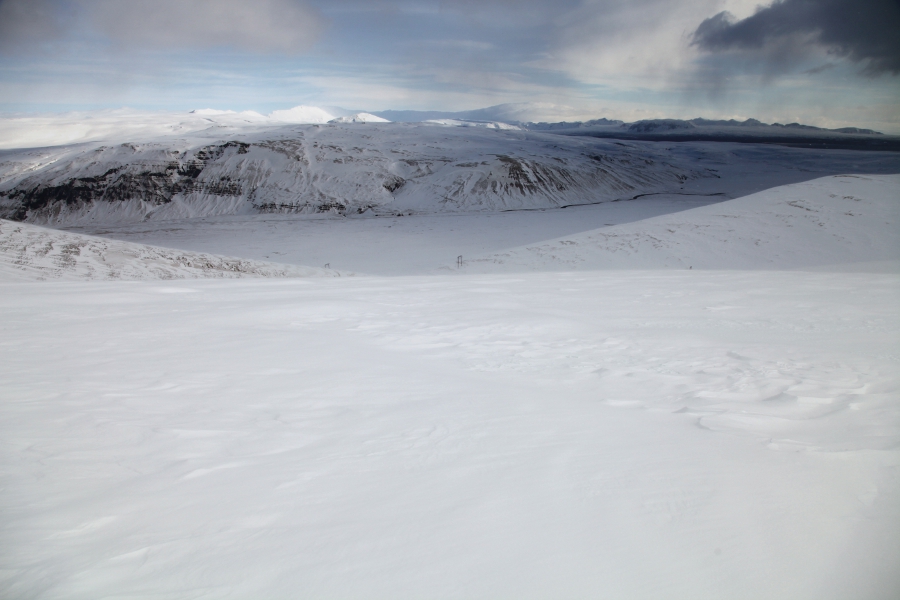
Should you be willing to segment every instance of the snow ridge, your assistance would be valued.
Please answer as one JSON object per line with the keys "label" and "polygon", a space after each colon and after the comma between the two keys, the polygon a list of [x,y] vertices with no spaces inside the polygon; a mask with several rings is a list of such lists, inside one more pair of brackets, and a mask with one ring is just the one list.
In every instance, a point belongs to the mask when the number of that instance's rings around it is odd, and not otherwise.
{"label": "snow ridge", "polygon": [[156,280],[261,277],[272,278],[340,275],[335,271],[236,258],[204,253],[161,248],[53,230],[31,225],[0,220],[0,281],[71,280]]}
{"label": "snow ridge", "polygon": [[602,228],[467,260],[463,269],[470,272],[525,271],[563,271],[613,269],[794,269],[856,264],[860,270],[900,271],[900,240],[898,236],[900,175],[865,176],[857,175],[840,175],[774,188],[733,200],[617,226]]}

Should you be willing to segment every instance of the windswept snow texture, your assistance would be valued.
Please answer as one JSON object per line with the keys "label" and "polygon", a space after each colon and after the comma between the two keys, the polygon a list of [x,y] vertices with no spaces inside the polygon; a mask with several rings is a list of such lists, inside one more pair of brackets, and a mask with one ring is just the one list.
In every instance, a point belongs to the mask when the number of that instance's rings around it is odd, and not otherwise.
{"label": "windswept snow texture", "polygon": [[900,364],[900,278],[879,274],[683,271],[440,277],[152,282],[25,283],[0,285],[0,431],[1,597],[15,599],[180,598],[645,598],[829,600],[890,600],[900,593]]}
{"label": "windswept snow texture", "polygon": [[0,281],[69,280],[151,280],[254,277],[294,277],[336,275],[333,271],[272,263],[194,252],[161,248],[58,231],[21,223],[0,220]]}
{"label": "windswept snow texture", "polygon": [[817,267],[832,267],[900,271],[900,175],[882,176],[841,175],[771,189],[738,199],[626,224],[594,230],[467,260],[463,267],[469,272],[623,269],[805,269]]}

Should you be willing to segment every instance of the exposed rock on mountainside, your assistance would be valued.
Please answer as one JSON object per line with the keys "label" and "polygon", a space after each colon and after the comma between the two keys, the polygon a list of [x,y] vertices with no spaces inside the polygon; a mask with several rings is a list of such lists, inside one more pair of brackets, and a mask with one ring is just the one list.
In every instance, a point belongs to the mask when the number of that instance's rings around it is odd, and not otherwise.
{"label": "exposed rock on mountainside", "polygon": [[395,214],[539,208],[617,200],[642,194],[676,190],[686,181],[716,176],[660,148],[634,148],[606,141],[573,139],[537,134],[402,124],[371,124],[364,128],[336,124],[285,127],[219,142],[175,140],[101,147],[72,146],[7,155],[7,161],[0,164],[0,217],[29,222],[61,224],[133,221],[266,212],[362,214]]}

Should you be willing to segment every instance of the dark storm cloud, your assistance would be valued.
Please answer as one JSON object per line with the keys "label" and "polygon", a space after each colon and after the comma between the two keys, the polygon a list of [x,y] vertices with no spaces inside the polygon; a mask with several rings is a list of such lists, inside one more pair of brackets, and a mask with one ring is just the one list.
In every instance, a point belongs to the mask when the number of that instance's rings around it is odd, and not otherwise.
{"label": "dark storm cloud", "polygon": [[737,20],[729,12],[723,12],[703,21],[693,34],[693,44],[708,52],[731,51],[757,53],[767,61],[789,64],[794,53],[806,46],[819,45],[831,53],[865,65],[864,71],[869,74],[900,74],[900,0],[782,0],[760,9],[748,18]]}

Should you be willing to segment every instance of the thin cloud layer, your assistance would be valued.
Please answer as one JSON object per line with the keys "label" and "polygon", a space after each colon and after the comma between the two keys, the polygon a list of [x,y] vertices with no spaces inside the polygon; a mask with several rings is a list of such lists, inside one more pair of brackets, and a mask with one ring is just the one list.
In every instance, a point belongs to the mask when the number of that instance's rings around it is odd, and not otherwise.
{"label": "thin cloud layer", "polygon": [[296,0],[183,0],[133,0],[125,3],[120,0],[92,0],[86,4],[97,27],[111,38],[123,44],[140,43],[150,46],[176,46],[210,48],[221,47],[236,47],[250,52],[295,54],[307,51],[318,38],[324,26],[324,21],[314,9]]}
{"label": "thin cloud layer", "polygon": [[0,50],[8,52],[25,52],[33,47],[46,46],[67,37],[92,36],[114,43],[118,50],[170,50],[174,48],[217,49],[231,48],[254,53],[274,53],[293,55],[305,52],[317,41],[327,23],[316,9],[299,0],[136,0],[0,0]]}
{"label": "thin cloud layer", "polygon": [[824,48],[829,53],[864,65],[864,72],[873,75],[900,74],[900,3],[896,0],[781,0],[761,9],[741,21],[725,10],[703,21],[693,33],[693,45],[707,52],[728,52],[757,54],[767,62],[784,65],[790,65],[798,53],[812,46]]}
{"label": "thin cloud layer", "polygon": [[[299,104],[344,105],[362,109],[469,110],[495,104],[523,102],[570,106],[586,117],[639,118],[693,116],[802,120],[833,126],[846,124],[900,130],[900,77],[871,78],[871,74],[900,74],[898,0],[783,0],[759,9],[759,0],[0,0],[0,110],[24,111],[129,106],[147,109],[214,107],[267,112]],[[858,109],[872,116],[847,123],[845,116]]]}
{"label": "thin cloud layer", "polygon": [[44,45],[59,39],[65,35],[64,20],[66,6],[58,0],[0,0],[0,52],[12,54],[27,50],[37,44]]}

